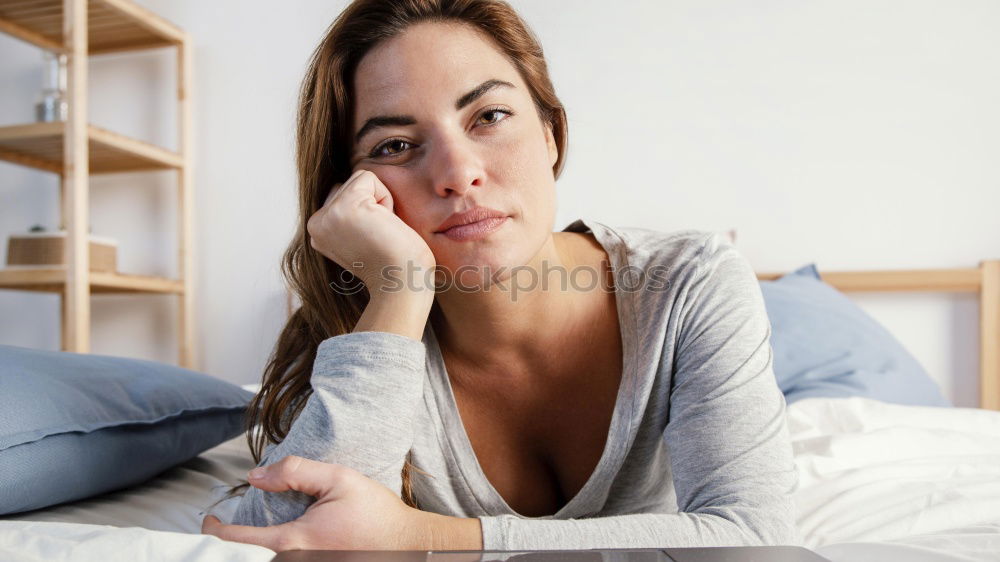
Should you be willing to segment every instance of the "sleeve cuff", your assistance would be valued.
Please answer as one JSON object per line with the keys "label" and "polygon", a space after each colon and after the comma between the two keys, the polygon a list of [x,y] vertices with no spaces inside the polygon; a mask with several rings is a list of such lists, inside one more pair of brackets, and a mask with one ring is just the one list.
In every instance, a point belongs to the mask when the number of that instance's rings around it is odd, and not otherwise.
{"label": "sleeve cuff", "polygon": [[512,516],[478,516],[481,524],[483,545],[483,550],[508,550],[508,531],[509,525],[507,519]]}
{"label": "sleeve cuff", "polygon": [[322,341],[317,348],[316,360],[342,363],[342,357],[363,358],[368,360],[389,361],[397,364],[401,367],[414,370],[421,370],[425,367],[426,346],[422,341],[391,332],[364,331],[353,332],[332,337]]}

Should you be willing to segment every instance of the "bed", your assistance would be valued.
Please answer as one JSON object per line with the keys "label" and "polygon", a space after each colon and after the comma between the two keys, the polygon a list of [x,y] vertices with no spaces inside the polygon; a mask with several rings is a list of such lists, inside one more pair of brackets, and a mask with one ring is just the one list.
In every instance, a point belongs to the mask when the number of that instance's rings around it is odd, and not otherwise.
{"label": "bed", "polygon": [[[865,396],[807,397],[789,402],[787,413],[800,485],[796,492],[797,520],[804,546],[833,561],[900,560],[921,561],[1000,560],[1000,261],[983,261],[978,268],[912,271],[824,272],[821,279],[840,291],[968,291],[980,295],[980,408],[922,406],[893,403]],[[0,517],[0,560],[270,560],[275,553],[262,547],[228,542],[199,533],[201,520],[211,506],[254,465],[242,434],[206,450],[197,456],[135,486],[69,503]],[[226,521],[237,500],[230,498],[210,509]],[[761,281],[778,280],[781,274],[758,274]]]}

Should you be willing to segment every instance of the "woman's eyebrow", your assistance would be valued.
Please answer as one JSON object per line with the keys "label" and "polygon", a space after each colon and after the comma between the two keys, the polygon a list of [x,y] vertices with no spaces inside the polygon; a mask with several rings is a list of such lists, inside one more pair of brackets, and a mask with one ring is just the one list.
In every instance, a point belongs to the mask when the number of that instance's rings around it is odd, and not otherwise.
{"label": "woman's eyebrow", "polygon": [[[359,143],[364,136],[375,129],[380,127],[393,126],[404,126],[416,124],[416,118],[406,115],[396,115],[394,116],[380,116],[369,118],[356,134],[355,143]],[[516,88],[513,84],[506,81],[495,79],[491,79],[482,83],[456,100],[455,106],[456,110],[460,110],[488,92],[498,87],[503,87]]]}

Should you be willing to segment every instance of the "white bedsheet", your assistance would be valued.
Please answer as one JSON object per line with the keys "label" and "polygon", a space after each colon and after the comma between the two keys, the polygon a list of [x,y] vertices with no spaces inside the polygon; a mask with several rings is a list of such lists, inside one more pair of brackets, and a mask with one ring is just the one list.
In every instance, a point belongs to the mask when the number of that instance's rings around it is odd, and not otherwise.
{"label": "white bedsheet", "polygon": [[[888,404],[860,398],[843,399],[807,399],[788,406],[788,417],[800,479],[797,517],[804,544],[834,562],[879,560],[938,561],[1000,560],[1000,412],[963,408],[926,408]],[[205,509],[253,465],[243,436],[223,444],[141,486],[92,499],[0,519],[0,560],[131,560],[194,560],[198,559],[269,560],[274,553],[261,547],[227,542],[198,534]],[[229,500],[211,511],[225,517],[236,504]]]}
{"label": "white bedsheet", "polygon": [[968,408],[937,408],[894,405],[860,398],[842,399],[807,399],[788,406],[788,419],[800,481],[796,497],[798,508],[797,521],[805,546],[834,561],[897,560],[918,561],[957,560],[1000,560],[1000,412]]}

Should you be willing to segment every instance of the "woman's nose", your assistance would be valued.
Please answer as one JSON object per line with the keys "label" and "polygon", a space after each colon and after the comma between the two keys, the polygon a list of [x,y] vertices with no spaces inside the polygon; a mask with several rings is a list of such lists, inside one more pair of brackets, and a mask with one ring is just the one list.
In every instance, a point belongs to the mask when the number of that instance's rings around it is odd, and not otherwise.
{"label": "woman's nose", "polygon": [[463,196],[471,187],[482,187],[485,174],[481,156],[473,142],[463,137],[451,137],[440,140],[432,150],[433,154],[430,159],[430,172],[434,186],[435,193],[442,197],[448,197],[453,192]]}

